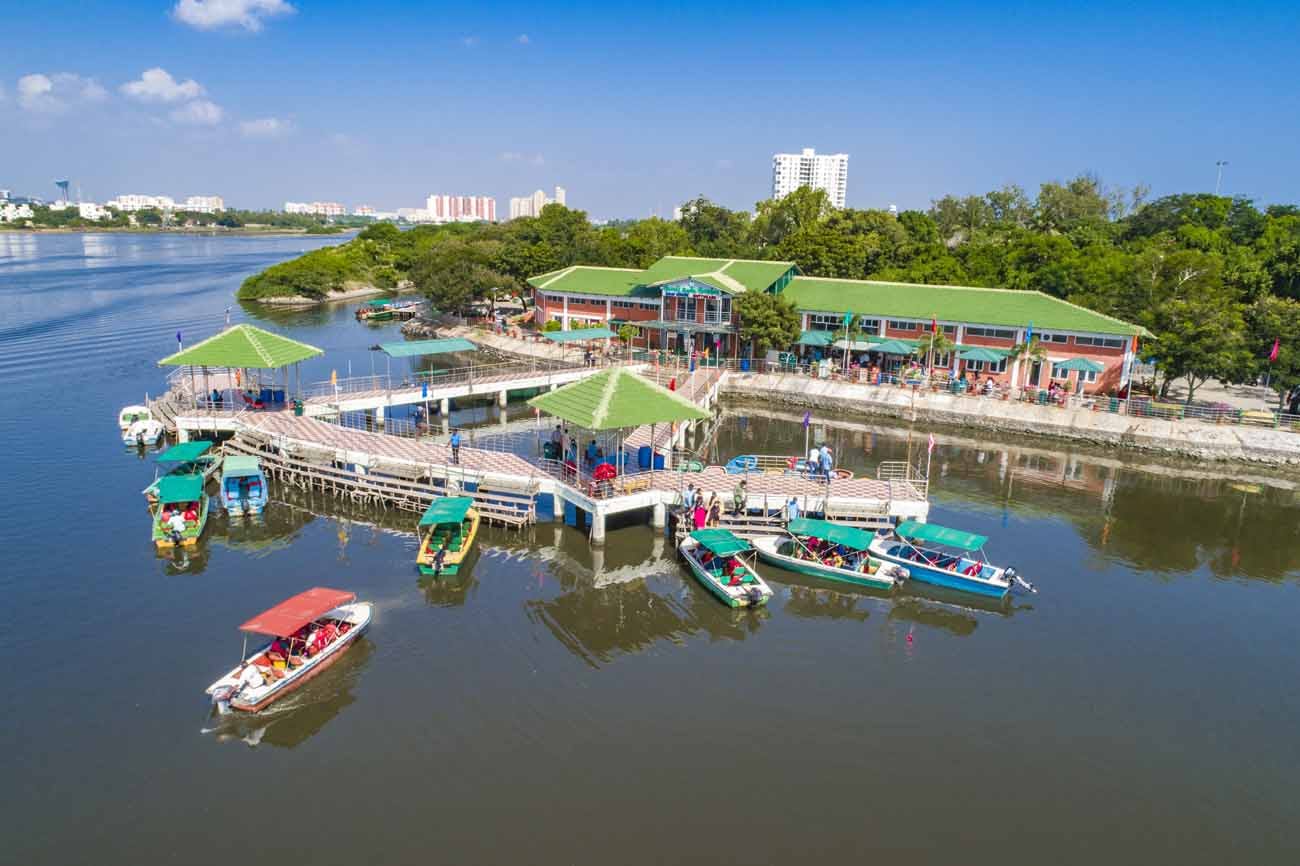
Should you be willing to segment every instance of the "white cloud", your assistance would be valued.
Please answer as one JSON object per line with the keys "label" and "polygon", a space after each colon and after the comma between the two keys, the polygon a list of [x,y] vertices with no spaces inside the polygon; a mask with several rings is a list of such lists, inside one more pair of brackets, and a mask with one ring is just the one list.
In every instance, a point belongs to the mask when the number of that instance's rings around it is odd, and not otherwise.
{"label": "white cloud", "polygon": [[291,14],[297,9],[285,0],[179,0],[172,11],[173,16],[180,22],[200,30],[208,30],[231,26],[237,26],[251,32],[260,31],[264,19]]}
{"label": "white cloud", "polygon": [[293,122],[273,117],[268,117],[247,121],[240,122],[240,133],[247,138],[261,138],[266,139],[279,138],[289,134],[293,129]]}
{"label": "white cloud", "polygon": [[530,37],[526,34],[520,34],[516,39],[517,44],[526,45],[530,44]]}
{"label": "white cloud", "polygon": [[58,73],[51,75],[33,73],[19,78],[17,85],[17,97],[20,106],[27,111],[50,114],[62,113],[78,102],[97,102],[107,98],[107,91],[93,79],[87,78],[71,73]]}
{"label": "white cloud", "polygon": [[203,126],[213,126],[219,123],[224,115],[223,111],[219,106],[208,100],[195,100],[171,111],[169,116],[173,122],[184,125]]}
{"label": "white cloud", "polygon": [[185,101],[201,97],[205,92],[203,87],[191,78],[179,83],[173,76],[160,66],[144,71],[139,79],[121,85],[120,91],[129,97],[144,102],[159,102],[168,103]]}
{"label": "white cloud", "polygon": [[476,36],[465,36],[460,39],[462,45],[467,48],[473,48],[478,46],[480,39]]}

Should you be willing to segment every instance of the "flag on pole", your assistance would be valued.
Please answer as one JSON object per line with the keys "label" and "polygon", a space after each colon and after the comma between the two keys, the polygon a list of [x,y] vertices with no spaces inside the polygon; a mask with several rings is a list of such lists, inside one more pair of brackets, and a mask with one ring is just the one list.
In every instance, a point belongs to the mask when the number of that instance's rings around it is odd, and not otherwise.
{"label": "flag on pole", "polygon": [[1278,358],[1280,346],[1280,338],[1276,338],[1268,357],[1269,363],[1275,363]]}
{"label": "flag on pole", "polygon": [[1033,325],[1031,320],[1028,325],[1025,340],[1026,346],[1032,342],[1033,334]]}
{"label": "flag on pole", "polygon": [[802,425],[805,430],[809,428],[811,419],[811,415],[810,411],[805,411],[802,421]]}
{"label": "flag on pole", "polygon": [[939,326],[937,322],[937,318],[932,316],[932,333],[936,335],[939,333]]}
{"label": "flag on pole", "polygon": [[846,329],[849,328],[853,318],[853,314],[852,311],[848,311],[844,314],[843,321],[843,325]]}
{"label": "flag on pole", "polygon": [[182,334],[179,329],[176,334],[176,338],[178,345],[178,350],[183,349]]}
{"label": "flag on pole", "polygon": [[928,438],[927,455],[931,454],[935,446],[936,442],[932,432],[930,433]]}

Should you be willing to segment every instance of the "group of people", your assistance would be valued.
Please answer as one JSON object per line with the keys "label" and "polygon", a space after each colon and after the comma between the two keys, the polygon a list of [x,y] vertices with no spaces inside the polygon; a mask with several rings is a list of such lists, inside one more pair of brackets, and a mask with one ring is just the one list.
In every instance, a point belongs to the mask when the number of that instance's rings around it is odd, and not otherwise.
{"label": "group of people", "polygon": [[[699,557],[700,564],[707,570],[712,570],[716,567],[719,568],[728,585],[735,586],[743,584],[743,574],[740,570],[741,564],[735,556],[717,557],[710,551],[705,549]],[[722,560],[719,566],[717,560]]]}
{"label": "group of people", "polygon": [[237,676],[241,688],[256,688],[287,676],[288,672],[303,665],[307,659],[317,656],[327,647],[352,629],[352,623],[340,620],[328,619],[307,624],[288,636],[275,638],[265,652],[249,660]]}
{"label": "group of people", "polygon": [[183,504],[166,504],[162,506],[159,519],[164,532],[168,534],[173,543],[179,543],[187,529],[198,521],[200,511],[198,502],[191,501]]}
{"label": "group of people", "polygon": [[828,567],[857,571],[869,562],[869,558],[864,552],[851,549],[843,545],[816,538],[809,538],[803,541],[795,543],[793,555],[798,559],[817,562]]}
{"label": "group of people", "polygon": [[819,447],[814,445],[809,451],[805,465],[809,478],[824,477],[828,484],[831,479],[834,468],[834,456],[829,445]]}
{"label": "group of people", "polygon": [[721,517],[721,503],[716,493],[711,493],[706,505],[703,490],[694,487],[693,482],[688,488],[683,504],[690,514],[693,529],[699,529],[719,526]]}

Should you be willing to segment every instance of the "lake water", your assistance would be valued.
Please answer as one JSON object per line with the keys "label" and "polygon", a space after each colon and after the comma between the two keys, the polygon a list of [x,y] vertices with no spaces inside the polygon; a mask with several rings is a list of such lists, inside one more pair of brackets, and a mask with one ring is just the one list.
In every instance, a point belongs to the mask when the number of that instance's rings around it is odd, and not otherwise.
{"label": "lake water", "polygon": [[[368,369],[378,339],[400,339],[396,327],[356,324],[349,306],[258,315],[232,302],[242,276],[334,239],[0,234],[0,438],[8,499],[0,525],[7,626],[0,636],[7,699],[0,731],[0,838],[11,863],[416,863],[854,863],[894,856],[907,863],[1297,863],[1297,822],[1300,503],[1294,482],[1207,467],[1155,465],[1045,444],[942,436],[934,454],[934,521],[992,535],[992,551],[1034,581],[1042,592],[992,609],[958,599],[854,593],[768,569],[777,596],[759,613],[731,613],[691,581],[655,532],[637,524],[611,530],[606,548],[593,551],[577,530],[550,523],[524,533],[485,529],[474,566],[456,582],[418,579],[411,517],[362,511],[329,498],[276,490],[264,521],[251,525],[214,517],[198,550],[176,559],[154,554],[141,490],[154,476],[153,462],[119,446],[116,409],[161,388],[157,359],[220,328],[230,313],[325,348],[303,380]],[[238,658],[238,624],[260,609],[315,584],[353,589],[377,606],[373,630],[339,665],[264,715],[213,720],[202,689]],[[876,461],[918,454],[927,432],[817,418],[812,434],[836,445],[840,462],[867,471]],[[731,406],[717,443],[719,453],[793,453],[804,445],[798,421]],[[459,420],[494,421],[493,409],[473,409]]]}

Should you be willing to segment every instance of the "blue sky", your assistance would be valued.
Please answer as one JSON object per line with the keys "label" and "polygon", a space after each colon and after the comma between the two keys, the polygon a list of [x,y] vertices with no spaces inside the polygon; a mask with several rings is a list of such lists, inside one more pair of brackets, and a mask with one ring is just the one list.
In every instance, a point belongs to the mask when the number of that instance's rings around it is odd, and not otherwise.
{"label": "blue sky", "polygon": [[221,194],[234,206],[280,206],[285,199],[325,199],[388,208],[420,206],[428,192],[494,195],[503,211],[510,196],[563,184],[571,203],[598,218],[667,215],[675,204],[701,193],[730,207],[749,207],[770,193],[770,154],[807,147],[850,154],[848,202],[851,206],[923,208],[943,193],[976,193],[1014,182],[1033,190],[1041,182],[1092,170],[1110,185],[1150,184],[1154,195],[1213,189],[1217,159],[1228,159],[1223,191],[1267,202],[1300,202],[1300,14],[1292,4],[1098,3],[612,4],[451,4],[309,0],[42,0],[5,9],[0,71],[0,188],[51,196],[56,176],[79,182],[87,199],[102,200],[119,193]]}

